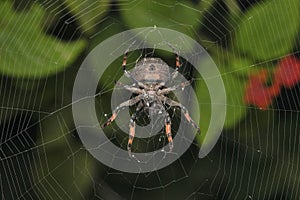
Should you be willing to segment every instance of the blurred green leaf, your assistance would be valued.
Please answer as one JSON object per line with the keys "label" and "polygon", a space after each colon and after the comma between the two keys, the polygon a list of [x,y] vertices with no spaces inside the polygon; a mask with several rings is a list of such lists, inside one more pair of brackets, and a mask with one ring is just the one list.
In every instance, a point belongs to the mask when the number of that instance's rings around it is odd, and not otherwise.
{"label": "blurred green leaf", "polygon": [[235,56],[234,58],[233,56],[229,65],[231,66],[229,66],[234,74],[240,75],[242,77],[248,77],[249,73],[252,71],[253,71],[257,69],[253,66],[252,66],[253,64],[250,60],[246,58],[238,57]]}
{"label": "blurred green leaf", "polygon": [[[220,94],[226,92],[226,115],[224,127],[227,128],[231,128],[235,126],[239,121],[245,117],[246,113],[246,107],[243,102],[244,88],[245,84],[245,80],[237,77],[236,74],[223,72],[225,71],[221,69],[221,74],[225,88],[225,91],[214,91]],[[211,99],[208,89],[204,80],[200,80],[196,82],[195,89],[198,96],[198,100],[200,104],[200,114],[201,118],[200,122],[201,132],[206,133],[208,129],[210,123],[214,123],[210,121],[211,113],[211,105],[219,101],[216,99]]]}
{"label": "blurred green leaf", "polygon": [[0,2],[0,16],[2,16],[0,22],[1,26],[0,37],[0,58],[2,62],[0,64],[0,71],[4,74],[16,77],[28,77],[32,78],[37,77],[45,77],[63,70],[74,61],[74,60],[82,51],[85,46],[85,42],[83,40],[71,42],[62,42],[50,36],[46,35],[42,32],[43,23],[42,22],[44,15],[44,10],[36,4],[34,4],[29,12],[15,13],[12,8],[12,4],[8,1]]}
{"label": "blurred green leaf", "polygon": [[232,127],[243,118],[245,117],[246,111],[246,107],[243,101],[243,97],[245,89],[245,81],[238,78],[233,74],[226,74],[222,76],[224,82],[226,93],[227,98],[226,107],[226,118],[224,127],[226,128],[230,128]]}
{"label": "blurred green leaf", "polygon": [[98,24],[99,31],[100,29],[101,31],[96,33],[90,37],[89,36],[90,41],[89,43],[88,50],[90,51],[92,50],[102,42],[110,37],[123,31],[124,31],[124,23],[123,25],[119,18],[113,18],[109,17],[104,19]]}
{"label": "blurred green leaf", "polygon": [[228,11],[231,15],[232,18],[234,18],[238,15],[242,13],[242,11],[239,5],[238,1],[234,0],[224,0],[225,3],[227,7]]}
{"label": "blurred green leaf", "polygon": [[208,89],[204,80],[200,80],[196,82],[195,83],[195,89],[197,96],[199,104],[200,112],[200,121],[199,125],[201,130],[201,135],[199,136],[203,139],[206,134],[207,131],[210,123],[211,113],[211,101]]}
{"label": "blurred green leaf", "polygon": [[215,60],[219,63],[218,66],[224,66],[226,67],[221,70],[225,73],[232,73],[237,76],[241,78],[245,78],[248,79],[249,74],[252,72],[256,72],[259,65],[255,64],[252,60],[247,57],[244,57],[234,52],[229,51],[219,46],[215,45],[214,46],[210,46],[209,51],[210,51],[212,56],[214,56]]}
{"label": "blurred green leaf", "polygon": [[[227,99],[226,106],[226,118],[224,128],[231,128],[245,116],[246,112],[246,107],[243,102],[244,86],[244,82],[241,81],[233,75],[227,75],[222,77],[224,82],[224,87],[225,85]],[[205,81],[197,81],[196,92],[202,95],[199,95],[200,109],[200,116],[202,116],[200,122],[200,126],[204,133],[206,131],[210,123],[211,110],[210,107],[211,102],[208,90],[205,85]]]}
{"label": "blurred green leaf", "polygon": [[150,26],[151,27],[156,26],[160,27],[173,29],[191,36],[195,35],[194,30],[198,29],[200,25],[199,21],[202,15],[202,14],[199,10],[195,9],[193,4],[187,1],[183,2],[179,2],[175,0],[160,1],[148,1],[145,0],[141,1],[134,1],[127,3],[121,4],[121,15],[123,19],[130,28],[146,27]]}
{"label": "blurred green leaf", "polygon": [[109,0],[102,1],[96,0],[98,1],[92,0],[64,0],[64,1],[69,9],[70,9],[72,14],[77,18],[84,32],[86,32],[89,34],[93,33],[95,30],[96,25],[97,25],[106,14],[109,9],[110,4]]}
{"label": "blurred green leaf", "polygon": [[236,31],[235,46],[237,48],[243,52],[248,54],[254,58],[263,60],[270,59],[286,54],[292,50],[294,41],[295,41],[299,28],[300,0],[274,0],[272,1],[267,1],[254,7],[247,12]]}

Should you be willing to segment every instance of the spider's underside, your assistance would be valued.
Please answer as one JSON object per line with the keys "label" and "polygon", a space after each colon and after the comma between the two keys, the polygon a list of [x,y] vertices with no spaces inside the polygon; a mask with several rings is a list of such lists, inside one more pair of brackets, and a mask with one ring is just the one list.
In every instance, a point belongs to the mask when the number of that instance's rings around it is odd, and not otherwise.
{"label": "spider's underside", "polygon": [[200,134],[200,129],[190,116],[187,109],[181,104],[167,97],[168,94],[178,88],[183,88],[189,85],[189,81],[169,87],[165,87],[167,82],[177,77],[179,68],[180,66],[179,57],[176,53],[176,70],[172,73],[170,73],[169,66],[159,58],[145,58],[139,61],[131,72],[126,70],[127,52],[126,52],[124,57],[122,66],[124,71],[124,74],[133,81],[133,85],[125,85],[121,83],[116,83],[119,85],[137,95],[134,97],[122,103],[114,109],[112,116],[102,125],[103,128],[115,120],[119,111],[126,106],[131,106],[137,104],[136,112],[131,116],[129,127],[130,130],[127,148],[130,156],[131,156],[131,148],[135,132],[135,123],[140,112],[147,109],[151,114],[160,113],[164,114],[165,120],[165,131],[168,139],[170,150],[171,151],[173,147],[173,141],[171,131],[171,119],[164,105],[179,107],[187,120]]}

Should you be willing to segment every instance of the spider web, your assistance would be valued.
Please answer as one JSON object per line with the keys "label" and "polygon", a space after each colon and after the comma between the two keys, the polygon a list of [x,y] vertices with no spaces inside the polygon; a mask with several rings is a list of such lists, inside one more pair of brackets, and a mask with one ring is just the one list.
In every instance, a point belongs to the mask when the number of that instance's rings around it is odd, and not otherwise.
{"label": "spider web", "polygon": [[[1,92],[0,187],[2,199],[151,199],[155,198],[164,199],[296,199],[300,196],[299,189],[300,178],[298,169],[299,155],[299,84],[291,89],[284,89],[271,107],[263,111],[257,108],[239,104],[226,104],[233,116],[238,115],[240,107],[248,109],[248,114],[234,128],[224,129],[218,142],[209,155],[202,159],[198,158],[199,147],[196,142],[181,156],[173,163],[167,167],[150,173],[139,173],[133,174],[115,170],[102,164],[90,155],[81,142],[77,134],[78,127],[74,125],[71,108],[75,102],[71,102],[72,88],[78,68],[75,64],[66,70],[52,76],[33,80],[25,78],[12,78],[1,74]],[[101,77],[95,98],[97,102],[96,109],[103,112],[99,112],[100,124],[111,115],[111,107],[108,103],[115,86],[114,81],[119,80],[123,72],[121,67],[122,57],[119,57],[107,70],[107,75]],[[211,52],[216,44],[221,44],[233,37],[233,31],[240,28],[233,25],[232,30],[222,35],[224,27],[211,16],[204,18],[219,27],[204,27],[214,36],[215,40],[197,38]],[[170,66],[174,66],[174,56],[171,52],[162,52],[154,47],[152,49],[130,52],[128,59],[128,68],[132,70],[138,58],[158,56],[163,58]],[[127,132],[121,131],[128,129],[129,118],[120,117],[120,125],[112,124],[106,134],[114,144],[126,149],[128,137]],[[163,127],[157,136],[134,140],[134,150],[143,152],[150,149],[156,149],[167,145]],[[92,41],[99,41],[117,26],[124,26],[116,15],[108,15],[99,22],[103,29],[88,38]],[[199,84],[205,84],[200,76],[187,61],[182,60],[181,74],[188,79],[193,79],[193,89]],[[228,91],[239,91],[245,85],[236,85],[231,76],[239,73],[235,69],[220,72]],[[172,132],[176,133],[177,125],[182,122],[186,126],[191,126],[181,116],[178,110],[169,109],[172,120]],[[45,9],[51,11],[59,16],[61,12],[66,12],[58,1],[43,1]],[[72,24],[69,12],[51,27],[46,27],[47,31],[55,35],[54,27],[58,26],[61,21],[66,22],[65,29],[70,28]],[[246,65],[242,69],[254,68],[270,64],[282,57],[275,57],[267,61]],[[61,39],[65,36],[69,40],[76,40],[84,37],[84,31],[70,37],[63,29],[58,34]],[[218,1],[211,7],[212,13],[222,13],[223,2]],[[215,50],[220,53],[214,59],[221,66],[226,65],[222,59],[225,55],[219,48]],[[137,123],[146,126],[150,121],[145,117],[141,117]],[[176,23],[193,32],[198,32],[188,25]],[[210,102],[196,102],[190,101],[191,105],[197,103],[206,107]],[[227,94],[228,99],[235,99],[235,92]],[[25,55],[16,52],[7,52],[16,57]],[[258,1],[255,6],[262,6],[268,1]],[[116,13],[119,9],[118,4],[111,4]],[[22,27],[21,23],[14,29],[17,33]],[[85,10],[81,10],[80,15],[90,14]],[[7,67],[12,67],[14,63],[5,62]],[[45,64],[55,61],[44,59]],[[32,37],[31,42],[40,43]],[[7,50],[2,46],[0,53]],[[154,126],[147,134],[151,135]],[[128,4],[120,0],[119,4]],[[192,11],[194,7],[186,7]],[[238,56],[242,52],[235,52]],[[157,0],[151,2],[158,4]],[[298,54],[297,49],[293,54]],[[174,2],[174,6],[180,2]],[[120,95],[120,99],[126,98]],[[236,4],[231,8],[236,8]]]}

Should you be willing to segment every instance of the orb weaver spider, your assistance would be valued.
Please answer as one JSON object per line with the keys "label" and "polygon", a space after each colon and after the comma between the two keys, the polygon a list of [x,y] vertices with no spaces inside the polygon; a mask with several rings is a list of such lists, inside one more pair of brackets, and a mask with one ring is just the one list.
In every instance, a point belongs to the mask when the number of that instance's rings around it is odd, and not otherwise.
{"label": "orb weaver spider", "polygon": [[181,66],[178,54],[176,52],[176,67],[174,72],[170,73],[169,67],[162,59],[155,57],[144,58],[138,61],[131,72],[127,71],[126,67],[128,52],[128,50],[126,50],[123,60],[122,66],[125,76],[129,78],[133,81],[133,85],[127,85],[117,82],[121,87],[137,95],[134,97],[122,103],[114,109],[112,115],[102,126],[103,128],[111,124],[116,118],[120,110],[125,107],[129,107],[137,104],[136,112],[132,114],[129,125],[129,136],[127,148],[130,157],[132,144],[135,134],[135,124],[139,113],[143,110],[147,110],[153,113],[164,113],[165,133],[168,139],[170,151],[173,149],[173,140],[171,130],[171,119],[164,105],[168,105],[171,107],[179,107],[187,120],[197,131],[200,135],[200,129],[198,126],[190,116],[188,111],[182,104],[171,99],[165,96],[179,88],[184,88],[190,84],[190,81],[183,82],[179,84],[168,87],[165,86],[167,82],[176,78],[178,74],[178,70]]}

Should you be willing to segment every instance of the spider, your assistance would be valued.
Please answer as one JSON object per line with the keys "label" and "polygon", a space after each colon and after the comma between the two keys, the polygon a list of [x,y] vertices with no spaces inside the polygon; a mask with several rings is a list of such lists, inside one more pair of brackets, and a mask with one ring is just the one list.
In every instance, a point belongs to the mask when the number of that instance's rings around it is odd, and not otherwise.
{"label": "spider", "polygon": [[165,108],[165,104],[171,107],[179,107],[187,120],[197,131],[200,135],[200,129],[198,126],[190,116],[187,109],[182,104],[167,97],[169,93],[179,88],[183,88],[191,84],[190,80],[179,84],[168,87],[165,86],[167,82],[176,78],[178,74],[178,70],[181,66],[178,54],[176,52],[176,67],[174,72],[170,74],[169,67],[162,59],[155,57],[143,58],[137,62],[132,72],[127,71],[126,66],[128,50],[125,53],[122,66],[125,76],[129,78],[133,81],[133,85],[127,85],[117,82],[117,84],[136,95],[138,95],[122,103],[114,109],[112,115],[102,126],[103,128],[111,124],[116,118],[119,111],[123,108],[132,106],[137,104],[136,112],[132,114],[129,125],[129,136],[127,148],[130,157],[132,144],[135,134],[135,124],[139,113],[144,110],[155,114],[162,113],[164,114],[165,132],[168,140],[170,151],[173,149],[173,140],[171,130],[171,119]]}

